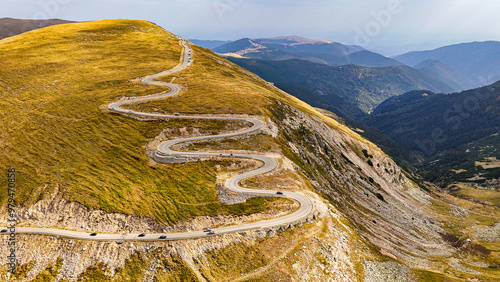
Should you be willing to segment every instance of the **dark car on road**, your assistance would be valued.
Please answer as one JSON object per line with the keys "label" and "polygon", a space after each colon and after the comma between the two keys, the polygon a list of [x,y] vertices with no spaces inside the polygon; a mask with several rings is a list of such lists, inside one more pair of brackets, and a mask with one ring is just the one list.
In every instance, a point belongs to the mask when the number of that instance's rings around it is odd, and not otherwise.
{"label": "dark car on road", "polygon": [[137,236],[139,237],[144,237],[145,235],[145,233],[142,233]]}
{"label": "dark car on road", "polygon": [[98,234],[94,232],[95,233],[91,233],[90,236],[96,236]]}
{"label": "dark car on road", "polygon": [[0,232],[1,233],[5,233],[9,230],[5,229],[2,229]]}
{"label": "dark car on road", "polygon": [[164,239],[168,238],[164,235],[163,235],[158,238],[160,239]]}
{"label": "dark car on road", "polygon": [[283,195],[283,192],[279,191],[275,193],[278,195]]}

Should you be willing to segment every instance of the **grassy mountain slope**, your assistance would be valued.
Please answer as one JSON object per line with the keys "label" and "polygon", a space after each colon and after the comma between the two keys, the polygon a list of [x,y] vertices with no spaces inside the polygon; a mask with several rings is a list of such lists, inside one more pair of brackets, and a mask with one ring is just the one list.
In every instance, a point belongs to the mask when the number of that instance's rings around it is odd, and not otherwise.
{"label": "grassy mountain slope", "polygon": [[[414,89],[431,89],[437,91],[449,92],[455,90],[444,82],[406,66],[397,66],[378,68],[370,68],[354,65],[350,65],[339,67],[333,67],[301,60],[271,61],[227,58],[233,62],[255,73],[264,79],[280,85],[292,94],[317,107],[326,108],[351,119],[360,120],[367,113],[387,98],[399,95]],[[305,93],[304,88],[308,89],[316,94]]]}
{"label": "grassy mountain slope", "polygon": [[[1,41],[1,66],[0,75],[2,118],[1,126],[2,170],[15,166],[19,172],[20,189],[16,192],[20,204],[27,206],[55,191],[90,208],[98,208],[110,211],[149,216],[166,223],[175,223],[181,219],[203,214],[216,214],[220,212],[230,212],[255,211],[253,207],[245,208],[246,204],[227,207],[219,202],[215,190],[215,164],[209,162],[196,164],[150,167],[143,147],[165,127],[183,127],[190,123],[185,121],[156,121],[147,123],[105,112],[99,107],[122,96],[139,96],[157,92],[164,89],[130,82],[130,79],[174,67],[178,62],[181,49],[173,35],[158,27],[145,22],[115,21],[98,22],[55,26],[13,37]],[[209,122],[199,125],[206,130],[222,130],[228,125],[220,122]],[[7,198],[1,197],[0,202],[5,205]],[[6,180],[2,178],[2,186],[6,187]]]}
{"label": "grassy mountain slope", "polygon": [[49,26],[68,23],[72,23],[72,21],[62,20],[58,19],[40,20],[12,19],[14,18],[0,18],[0,39],[16,35],[32,30]]}
{"label": "grassy mountain slope", "polygon": [[[456,266],[471,259],[494,266],[499,264],[498,245],[479,238],[473,244],[479,244],[491,252],[484,258],[478,257],[484,249],[456,248],[445,241],[448,233],[469,238],[481,224],[495,225],[496,211],[488,210],[484,216],[479,207],[465,220],[470,228],[463,232],[441,224],[454,217],[447,212],[452,206],[424,185],[419,186],[378,148],[347,128],[256,76],[203,48],[193,46],[193,65],[181,72],[161,79],[183,84],[183,91],[176,97],[130,106],[152,112],[257,115],[271,124],[260,134],[248,137],[186,145],[186,149],[235,150],[248,150],[275,154],[282,167],[272,173],[246,180],[242,185],[267,189],[300,190],[314,198],[318,213],[313,221],[278,228],[173,242],[101,242],[73,240],[49,236],[19,235],[19,270],[13,279],[112,281],[174,280],[209,281],[240,279],[262,281],[290,280],[333,281],[399,277],[407,280],[414,276],[472,278],[470,273]],[[226,205],[219,201],[215,187],[230,175],[257,164],[231,159],[214,159],[183,164],[159,165],[148,159],[147,153],[158,140],[183,136],[236,130],[246,125],[222,122],[163,120],[138,120],[108,112],[101,107],[122,97],[152,94],[164,89],[141,84],[132,79],[173,67],[179,62],[180,46],[175,36],[150,23],[142,21],[111,20],[49,27],[0,41],[1,136],[2,170],[12,165],[18,169],[18,212],[21,225],[38,225],[106,232],[157,231],[179,222],[183,231],[203,228],[208,225],[231,224],[260,218],[239,216],[257,212],[274,213],[293,208],[290,203],[277,200],[252,199],[240,204]],[[75,204],[64,202],[68,199],[92,209],[93,214],[75,212]],[[499,276],[486,267],[481,267],[480,278],[495,279]],[[1,177],[1,192],[5,193],[6,181]],[[68,225],[72,217],[76,217],[77,225]],[[7,244],[1,244],[0,253],[6,252]],[[6,213],[3,196],[1,212]],[[125,213],[113,217],[109,212]],[[1,267],[0,274],[5,275],[6,269]]]}
{"label": "grassy mountain slope", "polygon": [[[460,170],[465,169],[469,173],[460,173],[462,182],[476,174],[488,174],[490,179],[498,177],[498,168],[491,167],[487,173],[473,163],[489,157],[495,157],[497,144],[493,135],[500,131],[500,105],[499,101],[500,81],[490,86],[448,95],[419,92],[412,92],[396,97],[391,98],[379,105],[371,115],[365,119],[365,123],[376,128],[401,145],[411,156],[407,155],[405,159],[411,159],[414,165],[419,166],[436,180],[448,182],[455,176],[451,169]],[[486,142],[485,138],[491,141]]]}

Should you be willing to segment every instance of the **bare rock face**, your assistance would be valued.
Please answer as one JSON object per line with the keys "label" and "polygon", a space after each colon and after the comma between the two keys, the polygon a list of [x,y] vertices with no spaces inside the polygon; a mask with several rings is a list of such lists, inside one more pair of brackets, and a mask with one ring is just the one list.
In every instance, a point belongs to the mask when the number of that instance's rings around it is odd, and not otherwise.
{"label": "bare rock face", "polygon": [[163,155],[159,153],[154,153],[153,155],[153,159],[158,163],[165,163],[172,164],[181,163],[194,162],[200,160],[200,158],[186,155],[186,156]]}
{"label": "bare rock face", "polygon": [[32,227],[53,227],[65,229],[71,229],[80,231],[97,230],[100,232],[120,233],[125,232],[163,232],[167,227],[158,223],[151,218],[128,215],[117,213],[108,213],[102,210],[96,209],[91,210],[77,202],[72,202],[67,199],[56,189],[53,194],[37,202],[29,208],[19,207],[15,210],[19,221],[17,225],[19,227],[29,226]]}
{"label": "bare rock face", "polygon": [[290,150],[299,157],[301,163],[297,165],[313,184],[315,191],[330,196],[334,204],[356,227],[359,234],[380,248],[383,254],[402,259],[411,265],[423,267],[428,266],[427,258],[449,253],[450,249],[443,244],[438,233],[443,231],[439,224],[425,209],[425,205],[430,204],[429,196],[405,176],[402,170],[386,155],[377,147],[341,125],[333,121],[327,126],[324,122],[284,104],[274,107],[275,123],[285,133]]}

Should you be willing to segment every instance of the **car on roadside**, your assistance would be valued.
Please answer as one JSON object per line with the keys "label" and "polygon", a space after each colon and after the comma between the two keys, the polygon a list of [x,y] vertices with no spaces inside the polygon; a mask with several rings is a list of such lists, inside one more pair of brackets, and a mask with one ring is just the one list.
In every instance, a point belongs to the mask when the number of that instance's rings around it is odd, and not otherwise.
{"label": "car on roadside", "polygon": [[5,233],[9,230],[5,229],[2,229],[0,232],[1,233]]}
{"label": "car on roadside", "polygon": [[215,234],[215,231],[211,230],[209,231],[207,231],[209,232],[206,234],[211,235]]}
{"label": "car on roadside", "polygon": [[211,230],[211,228],[209,227],[207,227],[202,231],[206,232],[210,232]]}
{"label": "car on roadside", "polygon": [[90,236],[96,236],[98,234],[94,232],[95,233],[91,233]]}
{"label": "car on roadside", "polygon": [[163,235],[158,238],[160,239],[167,239],[167,236]]}
{"label": "car on roadside", "polygon": [[179,116],[179,114],[177,113],[175,113],[174,116]]}
{"label": "car on roadside", "polygon": [[144,233],[142,233],[137,236],[139,237],[145,237],[146,234]]}

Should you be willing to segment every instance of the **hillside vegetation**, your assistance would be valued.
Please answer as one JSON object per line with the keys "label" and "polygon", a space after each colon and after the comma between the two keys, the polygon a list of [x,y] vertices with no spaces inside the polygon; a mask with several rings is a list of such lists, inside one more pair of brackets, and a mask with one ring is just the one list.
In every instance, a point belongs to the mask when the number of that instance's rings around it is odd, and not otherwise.
{"label": "hillside vegetation", "polygon": [[384,102],[375,109],[374,113],[364,120],[366,124],[376,128],[399,144],[407,152],[401,157],[422,170],[429,179],[444,184],[454,181],[484,182],[485,180],[500,177],[500,169],[494,165],[480,166],[477,162],[487,162],[488,158],[495,158],[500,157],[498,150],[498,133],[500,129],[500,81],[489,86],[454,94],[446,95],[423,91],[410,92],[400,96],[391,98]]}
{"label": "hillside vegetation", "polygon": [[314,106],[332,111],[341,116],[356,120],[360,120],[370,112],[379,104],[390,97],[400,95],[410,90],[423,89],[439,92],[452,92],[459,88],[450,85],[438,79],[420,72],[407,66],[394,66],[375,68],[366,67],[355,65],[347,65],[336,67],[300,60],[270,61],[233,58],[229,57],[229,60],[273,83],[280,88]]}
{"label": "hillside vegetation", "polygon": [[428,60],[433,60],[445,65],[465,78],[461,83],[464,88],[469,89],[476,87],[484,86],[500,80],[500,52],[498,52],[500,46],[500,42],[496,41],[488,41],[484,42],[474,42],[451,45],[442,47],[432,50],[411,52],[400,55],[394,58],[400,61],[411,66],[416,66]]}
{"label": "hillside vegetation", "polygon": [[[16,199],[22,206],[28,206],[54,192],[92,208],[151,217],[166,223],[172,223],[195,216],[225,212],[243,214],[259,211],[266,207],[267,200],[257,199],[244,204],[228,206],[219,202],[216,192],[216,163],[209,162],[153,166],[149,165],[144,146],[164,128],[173,127],[191,127],[192,121],[159,121],[143,122],[130,118],[105,112],[100,107],[122,96],[140,96],[159,92],[165,89],[131,82],[130,79],[172,68],[179,62],[180,46],[175,36],[148,22],[124,21],[104,21],[53,26],[6,39],[0,41],[0,102],[1,170],[13,167],[17,169],[19,187],[16,193]],[[195,124],[205,130],[223,130],[229,125],[224,122],[209,121]],[[7,187],[5,178],[1,178],[2,192]],[[8,198],[0,197],[0,205],[4,205]]]}
{"label": "hillside vegetation", "polygon": [[[18,234],[19,269],[11,280],[66,281],[216,281],[224,279],[254,281],[360,281],[400,279],[407,282],[418,276],[424,281],[448,278],[499,280],[495,267],[500,264],[500,250],[494,236],[499,213],[496,208],[450,198],[404,171],[380,149],[349,129],[249,72],[203,48],[192,46],[192,65],[180,72],[160,79],[181,84],[183,90],[175,97],[129,106],[151,112],[239,116],[258,116],[269,124],[256,135],[184,145],[184,149],[238,151],[273,154],[280,166],[276,171],[244,180],[241,185],[285,191],[300,191],[315,200],[315,213],[302,222],[267,228],[189,240],[144,242],[76,240],[62,237]],[[232,225],[287,213],[295,208],[291,202],[275,199],[243,199],[232,205],[223,204],[218,187],[229,176],[257,166],[256,162],[225,158],[217,158],[181,164],[157,164],[147,157],[160,140],[185,136],[210,134],[238,130],[248,124],[217,121],[165,120],[161,119],[141,120],[107,111],[104,105],[125,97],[153,94],[166,89],[141,84],[135,78],[169,69],[178,64],[181,47],[178,38],[155,25],[144,21],[110,20],[49,27],[0,41],[1,137],[1,170],[16,166],[18,172],[17,210],[21,226],[37,226],[111,233],[132,232],[165,233],[203,229],[208,226]],[[0,192],[6,193],[7,182],[2,178]],[[0,244],[0,253],[7,252],[7,244]],[[0,197],[4,213],[7,199]],[[2,278],[7,276],[5,266],[0,271]],[[463,212],[460,219],[452,211]],[[466,243],[465,238],[472,238],[474,243]]]}

